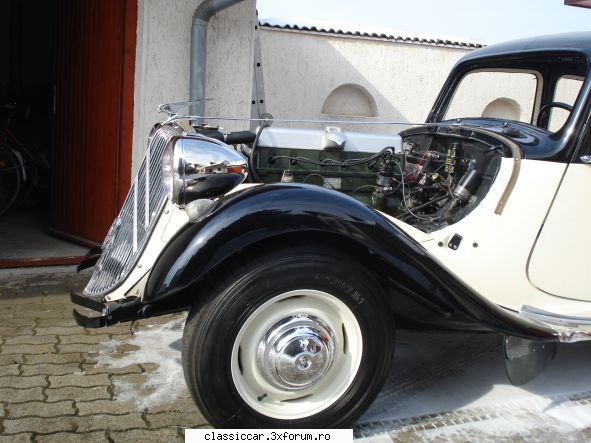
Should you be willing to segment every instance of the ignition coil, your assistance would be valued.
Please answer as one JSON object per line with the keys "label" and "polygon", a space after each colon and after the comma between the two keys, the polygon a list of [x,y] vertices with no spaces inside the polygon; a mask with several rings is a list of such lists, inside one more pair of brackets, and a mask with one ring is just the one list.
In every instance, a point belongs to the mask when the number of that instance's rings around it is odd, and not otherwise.
{"label": "ignition coil", "polygon": [[474,194],[478,188],[482,180],[481,174],[475,169],[470,169],[464,174],[457,184],[453,190],[454,197],[464,203],[468,202],[469,200]]}

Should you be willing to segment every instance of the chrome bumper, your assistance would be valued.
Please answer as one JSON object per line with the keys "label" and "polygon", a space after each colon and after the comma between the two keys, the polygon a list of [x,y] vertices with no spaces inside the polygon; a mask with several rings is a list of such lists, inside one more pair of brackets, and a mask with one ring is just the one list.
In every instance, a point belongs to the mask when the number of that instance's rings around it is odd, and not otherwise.
{"label": "chrome bumper", "polygon": [[520,311],[520,315],[531,320],[541,323],[555,330],[558,334],[559,342],[571,343],[591,340],[591,318],[565,316],[545,311],[525,304]]}

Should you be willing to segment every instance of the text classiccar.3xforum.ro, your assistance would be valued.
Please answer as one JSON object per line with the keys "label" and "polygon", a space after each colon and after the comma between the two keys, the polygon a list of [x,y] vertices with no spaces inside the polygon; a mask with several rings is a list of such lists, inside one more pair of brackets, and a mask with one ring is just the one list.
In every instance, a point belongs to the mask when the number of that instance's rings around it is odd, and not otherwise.
{"label": "text classiccar.3xforum.ro", "polygon": [[201,437],[205,441],[291,441],[314,441],[325,442],[331,440],[331,432],[321,433],[302,433],[285,431],[277,432],[273,431],[264,433],[258,432],[230,431],[225,431],[221,432],[217,431],[210,431],[204,433]]}

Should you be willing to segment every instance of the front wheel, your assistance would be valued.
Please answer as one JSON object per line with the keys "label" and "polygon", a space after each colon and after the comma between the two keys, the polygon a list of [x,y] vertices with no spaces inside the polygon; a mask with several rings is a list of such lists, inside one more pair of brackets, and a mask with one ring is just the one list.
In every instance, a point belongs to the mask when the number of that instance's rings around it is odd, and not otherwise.
{"label": "front wheel", "polygon": [[379,285],[365,268],[348,257],[323,248],[294,248],[288,253],[274,253],[254,258],[249,264],[240,266],[216,285],[207,304],[199,309],[195,307],[189,315],[183,338],[183,361],[186,381],[197,404],[210,423],[217,427],[286,428],[295,427],[322,428],[346,426],[362,413],[378,393],[388,372],[392,353],[393,322],[383,301]]}

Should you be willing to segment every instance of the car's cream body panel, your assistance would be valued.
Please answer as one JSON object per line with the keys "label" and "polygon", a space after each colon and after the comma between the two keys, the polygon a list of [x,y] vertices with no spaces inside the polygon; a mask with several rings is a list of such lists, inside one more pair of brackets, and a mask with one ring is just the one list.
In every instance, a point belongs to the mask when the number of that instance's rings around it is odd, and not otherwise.
{"label": "car's cream body panel", "polygon": [[553,295],[591,302],[591,288],[587,279],[590,266],[591,237],[589,229],[591,222],[591,201],[586,194],[591,183],[591,165],[585,164],[571,164],[566,171],[558,192],[546,219],[531,255],[528,268],[528,273],[531,283],[543,291]]}
{"label": "car's cream body panel", "polygon": [[[528,260],[538,234],[554,198],[565,170],[565,164],[545,161],[523,160],[516,184],[501,215],[494,212],[508,182],[513,168],[513,159],[503,159],[496,180],[487,195],[473,211],[457,223],[427,234],[390,217],[390,220],[422,244],[430,254],[454,275],[482,296],[499,305],[518,312],[525,304],[564,316],[591,317],[591,303],[557,297],[541,291],[529,281],[527,273]],[[457,251],[448,247],[448,242],[456,234],[462,236],[462,241]],[[553,261],[559,261],[561,257],[552,257]],[[580,256],[579,262],[586,262]]]}

